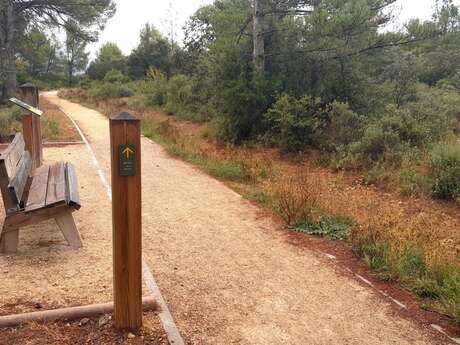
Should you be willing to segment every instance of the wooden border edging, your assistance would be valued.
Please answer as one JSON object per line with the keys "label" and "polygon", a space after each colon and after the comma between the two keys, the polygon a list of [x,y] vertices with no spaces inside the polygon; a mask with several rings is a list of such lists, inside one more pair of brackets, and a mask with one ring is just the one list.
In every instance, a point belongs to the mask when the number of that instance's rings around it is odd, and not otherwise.
{"label": "wooden border edging", "polygon": [[[4,316],[0,316],[0,328],[14,327],[25,323],[34,321],[36,322],[53,321],[61,319],[71,320],[103,314],[111,313],[114,309],[114,303],[110,302],[111,303],[96,304],[84,306],[65,308],[43,311],[34,312]],[[143,311],[155,310],[158,305],[153,297],[145,297],[142,300]]]}

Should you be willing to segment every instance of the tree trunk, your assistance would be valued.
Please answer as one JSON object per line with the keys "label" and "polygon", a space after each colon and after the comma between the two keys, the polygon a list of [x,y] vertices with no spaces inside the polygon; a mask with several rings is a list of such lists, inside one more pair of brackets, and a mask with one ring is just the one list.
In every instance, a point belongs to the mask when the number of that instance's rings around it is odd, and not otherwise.
{"label": "tree trunk", "polygon": [[253,60],[255,71],[260,74],[263,74],[265,70],[265,48],[264,39],[265,15],[263,9],[262,0],[254,0],[253,30],[253,42],[254,46],[253,55]]}
{"label": "tree trunk", "polygon": [[15,39],[15,27],[13,7],[13,3],[10,1],[3,1],[0,2],[1,6],[0,15],[3,23],[1,24],[0,31],[0,63],[1,97],[2,102],[8,97],[14,95],[16,88],[16,77],[15,54],[15,48],[14,43]]}

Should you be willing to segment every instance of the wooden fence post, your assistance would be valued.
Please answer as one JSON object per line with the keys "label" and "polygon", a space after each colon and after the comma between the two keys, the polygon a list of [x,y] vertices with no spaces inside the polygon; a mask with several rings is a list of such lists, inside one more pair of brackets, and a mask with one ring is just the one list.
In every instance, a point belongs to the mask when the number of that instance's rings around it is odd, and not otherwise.
{"label": "wooden fence post", "polygon": [[[41,125],[39,116],[26,111],[22,114],[22,122],[24,141],[25,139],[26,150],[30,152],[32,160],[32,171],[41,166],[43,158],[42,148]],[[24,102],[34,107],[39,108],[39,92],[37,87],[32,84],[24,84],[18,88],[18,98]]]}
{"label": "wooden fence post", "polygon": [[114,318],[116,328],[121,329],[138,330],[142,325],[142,260],[141,187],[141,156],[140,121],[129,113],[121,113],[110,117],[111,162],[112,200],[114,286]]}

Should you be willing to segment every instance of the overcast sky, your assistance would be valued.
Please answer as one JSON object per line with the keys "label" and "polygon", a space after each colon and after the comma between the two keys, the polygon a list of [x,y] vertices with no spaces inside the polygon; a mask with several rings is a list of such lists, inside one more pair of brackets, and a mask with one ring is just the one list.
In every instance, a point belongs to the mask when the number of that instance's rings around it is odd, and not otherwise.
{"label": "overcast sky", "polygon": [[[95,53],[102,44],[108,42],[116,42],[125,54],[129,54],[132,49],[135,48],[138,42],[139,32],[143,25],[148,22],[154,25],[164,33],[167,34],[172,21],[176,29],[177,40],[181,40],[183,36],[181,30],[188,17],[194,13],[200,6],[212,3],[213,0],[115,0],[117,4],[117,13],[108,23],[105,30],[100,36],[99,42],[90,46],[93,58]],[[396,9],[400,14],[398,22],[402,23],[411,18],[417,17],[424,19],[429,19],[432,13],[435,0],[399,0],[396,5]],[[460,0],[456,0],[456,4],[460,5]]]}

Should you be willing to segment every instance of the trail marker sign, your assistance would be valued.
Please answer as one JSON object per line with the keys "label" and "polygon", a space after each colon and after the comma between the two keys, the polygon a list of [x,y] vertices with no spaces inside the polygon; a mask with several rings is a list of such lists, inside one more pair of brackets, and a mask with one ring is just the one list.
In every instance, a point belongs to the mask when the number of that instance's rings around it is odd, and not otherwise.
{"label": "trail marker sign", "polygon": [[124,112],[110,117],[111,168],[112,196],[113,249],[114,283],[114,322],[117,329],[139,330],[142,326],[142,224],[141,175],[141,150],[140,121],[131,114]]}
{"label": "trail marker sign", "polygon": [[137,151],[135,145],[119,145],[119,160],[120,176],[136,176],[136,167]]}
{"label": "trail marker sign", "polygon": [[38,116],[39,116],[43,115],[43,111],[39,110],[39,109],[32,106],[18,99],[13,97],[14,98],[10,98],[9,101],[22,108]]}

